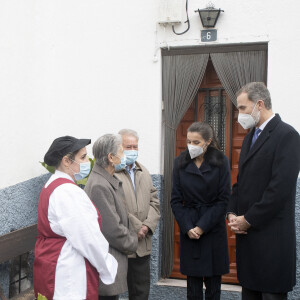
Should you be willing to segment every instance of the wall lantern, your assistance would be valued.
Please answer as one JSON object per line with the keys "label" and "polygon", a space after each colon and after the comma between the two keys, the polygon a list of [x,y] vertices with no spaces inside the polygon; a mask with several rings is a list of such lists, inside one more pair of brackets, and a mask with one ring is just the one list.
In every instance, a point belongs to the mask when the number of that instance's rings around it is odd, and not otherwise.
{"label": "wall lantern", "polygon": [[215,26],[216,24],[219,16],[220,14],[220,12],[224,12],[223,10],[219,9],[215,9],[215,8],[212,3],[209,6],[204,9],[199,9],[194,12],[198,12],[202,23],[203,27],[208,28],[216,27]]}

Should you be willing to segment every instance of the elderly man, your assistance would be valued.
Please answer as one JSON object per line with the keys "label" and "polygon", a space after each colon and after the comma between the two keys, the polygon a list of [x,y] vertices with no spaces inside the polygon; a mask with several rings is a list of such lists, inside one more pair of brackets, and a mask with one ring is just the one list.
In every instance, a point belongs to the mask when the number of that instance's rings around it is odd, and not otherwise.
{"label": "elderly man", "polygon": [[138,135],[134,130],[124,129],[119,132],[122,137],[123,149],[126,156],[126,168],[114,175],[123,183],[123,188],[124,192],[131,225],[138,235],[138,247],[136,252],[133,256],[129,256],[128,265],[128,272],[127,277],[129,297],[130,300],[144,300],[148,299],[150,286],[150,257],[152,246],[152,236],[160,217],[160,206],[156,190],[153,186],[151,177],[147,169],[140,163],[136,161],[138,154]]}
{"label": "elderly man", "polygon": [[300,140],[299,135],[295,129],[282,121],[278,114],[272,113],[271,98],[269,92],[265,85],[259,82],[252,82],[241,88],[237,95],[237,105],[239,112],[238,121],[244,129],[251,129],[243,142],[239,162],[239,172],[237,183],[233,186],[232,195],[229,203],[228,212],[229,225],[236,234],[237,275],[242,287],[242,300],[248,300],[256,299],[269,300],[287,299],[287,292],[292,290],[296,280],[295,210],[295,203],[296,185],[300,164]]}

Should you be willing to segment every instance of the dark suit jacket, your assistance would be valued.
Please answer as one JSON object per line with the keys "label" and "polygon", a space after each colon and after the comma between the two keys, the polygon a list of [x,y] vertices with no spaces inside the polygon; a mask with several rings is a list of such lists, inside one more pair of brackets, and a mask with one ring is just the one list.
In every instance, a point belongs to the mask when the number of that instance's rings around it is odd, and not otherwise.
{"label": "dark suit jacket", "polygon": [[[206,276],[221,275],[229,272],[227,237],[225,218],[226,209],[230,195],[230,172],[228,160],[221,152],[210,147],[206,157],[199,170],[193,161],[183,168],[179,168],[179,158],[175,159],[173,174],[173,185],[171,203],[172,209],[180,229],[180,272],[189,276]],[[198,226],[204,230],[204,233],[199,240],[190,239],[187,234],[188,230]],[[212,161],[217,161],[217,165]]]}
{"label": "dark suit jacket", "polygon": [[295,203],[296,185],[300,164],[300,138],[296,130],[289,125],[281,121],[280,115],[276,115],[263,130],[251,149],[250,146],[254,129],[245,137],[242,147],[239,163],[239,173],[237,182],[233,187],[232,195],[229,203],[228,212],[233,212],[238,215],[244,215],[246,219],[251,225],[247,235],[237,235],[237,275],[242,286],[257,291],[278,293],[290,291],[295,284],[296,264],[295,219]]}

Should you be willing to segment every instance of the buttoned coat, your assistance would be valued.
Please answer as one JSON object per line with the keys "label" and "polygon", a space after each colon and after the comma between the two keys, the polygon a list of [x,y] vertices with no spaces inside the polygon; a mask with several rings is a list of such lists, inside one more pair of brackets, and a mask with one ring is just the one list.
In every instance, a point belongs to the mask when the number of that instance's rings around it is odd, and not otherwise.
{"label": "buttoned coat", "polygon": [[108,296],[117,295],[127,291],[127,278],[128,260],[127,255],[136,251],[138,241],[137,238],[137,234],[129,230],[129,221],[122,188],[122,184],[116,177],[111,175],[103,168],[96,164],[95,164],[85,187],[85,191],[98,209],[102,218],[101,231],[109,244],[109,251],[115,258],[118,262],[118,269],[115,283],[108,285],[103,284],[100,279],[99,291],[99,295],[104,296]]}
{"label": "buttoned coat", "polygon": [[239,173],[237,182],[234,186],[227,212],[232,212],[238,215],[244,215],[246,220],[252,225],[247,235],[236,235],[237,265],[237,275],[242,286],[254,290],[268,293],[284,293],[290,291],[295,284],[296,256],[295,231],[295,201],[296,185],[300,164],[300,141],[299,134],[289,125],[281,121],[280,116],[276,114],[267,124],[252,147],[250,147],[254,129],[246,136],[243,142],[239,162]]}
{"label": "buttoned coat", "polygon": [[[230,172],[228,160],[220,150],[209,147],[205,156],[202,164],[199,169],[192,160],[184,167],[180,166],[180,157],[188,154],[187,150],[175,159],[173,173],[173,184],[171,200],[171,207],[180,229],[180,269],[181,273],[189,276],[204,276],[208,277],[216,275],[221,275],[229,272],[227,237],[225,215],[231,188],[230,183]],[[190,239],[187,232],[198,225],[205,233],[198,239]]]}
{"label": "buttoned coat", "polygon": [[133,185],[130,177],[127,171],[125,170],[115,173],[115,176],[122,182],[122,186],[124,191],[127,209],[129,213],[129,218],[132,230],[137,233],[143,225],[147,225],[150,229],[146,237],[138,242],[138,247],[136,253],[139,257],[142,257],[151,254],[152,246],[152,237],[160,217],[160,204],[157,195],[157,190],[153,187],[152,179],[147,169],[143,165],[136,161],[136,168],[134,172],[135,186],[136,191],[134,191]]}

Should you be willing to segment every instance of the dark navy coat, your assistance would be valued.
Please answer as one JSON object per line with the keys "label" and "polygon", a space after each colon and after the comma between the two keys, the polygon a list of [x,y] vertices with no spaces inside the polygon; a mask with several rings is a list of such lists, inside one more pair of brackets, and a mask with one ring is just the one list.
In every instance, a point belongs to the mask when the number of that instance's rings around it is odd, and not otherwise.
{"label": "dark navy coat", "polygon": [[[230,183],[230,170],[228,160],[221,151],[209,147],[204,157],[204,161],[199,169],[192,160],[184,167],[180,167],[180,158],[184,153],[175,159],[173,173],[173,184],[171,202],[171,206],[177,222],[180,228],[180,270],[182,274],[190,276],[206,276],[221,275],[229,272],[227,234],[226,228],[225,215],[231,188]],[[187,234],[188,231],[198,225],[205,233],[198,240],[190,239]]]}
{"label": "dark navy coat", "polygon": [[246,220],[252,225],[247,235],[237,235],[237,275],[242,286],[249,289],[269,293],[283,293],[291,291],[296,281],[296,247],[295,224],[295,203],[296,185],[300,164],[300,138],[296,130],[281,120],[278,114],[269,121],[250,150],[250,146],[254,129],[244,138],[239,161],[239,173],[237,182],[233,187],[233,192],[229,203],[228,212],[233,212],[238,215],[244,215]]}

